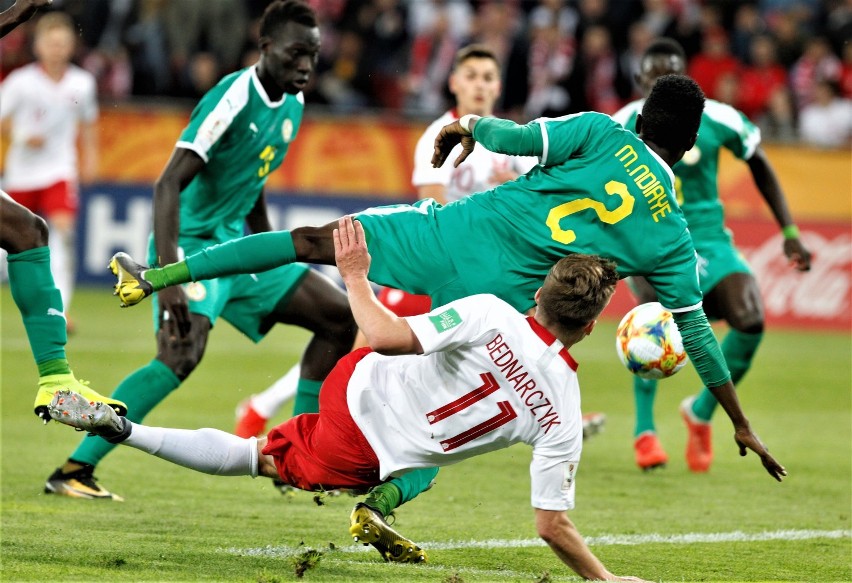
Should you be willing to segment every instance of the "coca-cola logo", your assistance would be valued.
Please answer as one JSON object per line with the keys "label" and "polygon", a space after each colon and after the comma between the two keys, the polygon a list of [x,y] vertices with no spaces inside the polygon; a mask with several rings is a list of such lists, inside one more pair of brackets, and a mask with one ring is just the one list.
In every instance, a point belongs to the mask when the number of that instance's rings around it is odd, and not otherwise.
{"label": "coca-cola logo", "polygon": [[811,270],[807,272],[800,272],[791,267],[783,252],[783,237],[779,234],[765,240],[759,246],[752,248],[740,247],[754,270],[761,289],[767,316],[848,321],[852,312],[850,308],[850,289],[852,285],[852,237],[847,233],[831,238],[814,231],[808,230],[801,233],[801,241],[813,254]]}

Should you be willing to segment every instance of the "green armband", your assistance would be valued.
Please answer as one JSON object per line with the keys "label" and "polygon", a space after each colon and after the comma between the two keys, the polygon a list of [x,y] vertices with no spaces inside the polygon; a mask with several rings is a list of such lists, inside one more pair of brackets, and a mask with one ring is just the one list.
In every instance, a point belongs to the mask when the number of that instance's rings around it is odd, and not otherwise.
{"label": "green armband", "polygon": [[798,227],[794,224],[792,225],[788,225],[782,228],[782,233],[785,239],[789,240],[790,239],[799,239],[800,234]]}

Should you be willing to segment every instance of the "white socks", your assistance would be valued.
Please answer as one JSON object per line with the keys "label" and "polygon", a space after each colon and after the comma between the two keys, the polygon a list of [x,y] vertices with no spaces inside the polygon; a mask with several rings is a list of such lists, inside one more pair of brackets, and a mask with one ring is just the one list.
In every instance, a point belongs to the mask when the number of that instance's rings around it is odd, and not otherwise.
{"label": "white socks", "polygon": [[259,415],[267,419],[273,418],[279,411],[285,402],[294,397],[297,391],[300,370],[300,366],[297,364],[290,369],[287,373],[267,389],[261,393],[251,397],[251,405]]}
{"label": "white socks", "polygon": [[253,437],[246,439],[215,429],[208,428],[193,430],[153,427],[133,423],[130,435],[122,443],[176,464],[208,474],[226,476],[240,476],[247,475],[258,477],[258,466],[257,439]]}

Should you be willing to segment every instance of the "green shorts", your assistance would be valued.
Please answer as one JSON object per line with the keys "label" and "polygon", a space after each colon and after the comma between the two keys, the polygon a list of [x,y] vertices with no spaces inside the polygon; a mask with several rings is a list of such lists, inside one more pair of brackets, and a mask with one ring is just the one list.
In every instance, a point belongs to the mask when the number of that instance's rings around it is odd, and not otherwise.
{"label": "green shorts", "polygon": [[372,259],[368,278],[375,283],[412,293],[430,295],[434,307],[471,294],[464,285],[438,233],[434,213],[435,200],[425,199],[410,205],[404,204],[375,207],[358,214],[355,218],[361,222],[365,230],[370,254]]}
{"label": "green shorts", "polygon": [[729,240],[710,240],[694,243],[698,257],[698,263],[699,281],[702,293],[705,296],[728,276],[734,273],[752,273],[752,270],[743,256]]}
{"label": "green shorts", "polygon": [[[294,263],[256,274],[244,274],[183,284],[189,303],[189,312],[208,317],[212,326],[220,316],[253,341],[258,342],[268,333],[274,323],[267,318],[279,304],[288,301],[310,269],[306,264]],[[185,255],[190,255],[216,242],[208,239],[180,238],[179,245]],[[152,301],[155,334],[159,329],[159,306],[156,293]],[[156,259],[152,237],[149,241],[149,263],[153,264]]]}

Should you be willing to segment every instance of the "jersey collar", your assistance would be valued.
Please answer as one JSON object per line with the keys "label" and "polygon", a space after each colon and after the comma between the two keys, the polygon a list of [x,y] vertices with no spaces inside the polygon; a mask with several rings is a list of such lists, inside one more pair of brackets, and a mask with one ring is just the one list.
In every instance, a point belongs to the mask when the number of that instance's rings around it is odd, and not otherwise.
{"label": "jersey collar", "polygon": [[[527,316],[527,320],[531,328],[539,337],[543,341],[550,346],[555,342],[559,342],[557,338],[531,316]],[[578,364],[568,352],[566,348],[563,345],[559,351],[559,355],[574,372],[577,372]]]}

